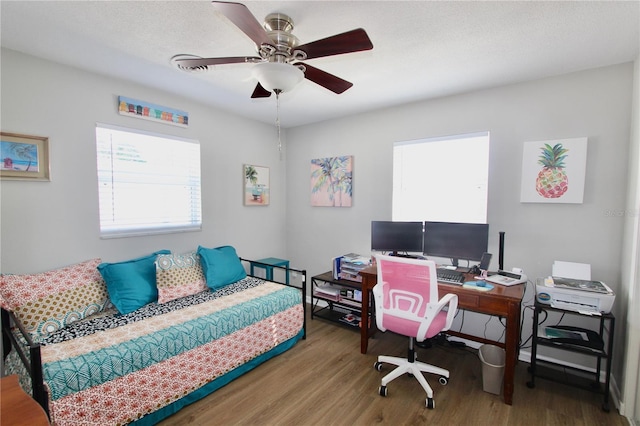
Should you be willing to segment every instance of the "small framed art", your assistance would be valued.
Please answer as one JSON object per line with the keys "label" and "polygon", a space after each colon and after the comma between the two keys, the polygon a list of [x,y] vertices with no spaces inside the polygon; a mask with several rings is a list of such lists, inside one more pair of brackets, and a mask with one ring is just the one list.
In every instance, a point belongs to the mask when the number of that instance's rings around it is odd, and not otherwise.
{"label": "small framed art", "polygon": [[261,166],[244,164],[243,169],[243,173],[244,183],[243,188],[244,206],[268,206],[270,201],[269,172],[269,168]]}
{"label": "small framed art", "polygon": [[118,108],[119,114],[142,119],[183,127],[188,127],[189,119],[187,112],[151,103],[122,96],[118,96]]}
{"label": "small framed art", "polygon": [[0,132],[0,178],[4,180],[23,180],[46,181],[50,181],[49,156],[49,146],[47,137],[34,136],[4,132]]}

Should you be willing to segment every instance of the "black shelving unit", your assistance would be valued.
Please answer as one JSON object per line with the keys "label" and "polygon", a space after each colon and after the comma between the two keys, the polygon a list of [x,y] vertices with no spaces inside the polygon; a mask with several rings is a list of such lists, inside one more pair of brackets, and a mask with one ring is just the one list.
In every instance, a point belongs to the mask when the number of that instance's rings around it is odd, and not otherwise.
{"label": "black shelving unit", "polygon": [[[555,308],[536,301],[534,305],[531,363],[529,370],[532,379],[526,384],[530,388],[535,388],[535,378],[538,377],[578,387],[602,394],[604,398],[602,409],[606,412],[610,412],[609,393],[615,317],[611,313],[588,316],[599,322],[599,327],[597,331],[578,327],[566,326],[552,326],[554,337],[539,335],[539,314],[543,311],[556,311],[566,314],[586,316],[582,313]],[[580,369],[566,366],[537,358],[537,345],[553,347],[560,349],[589,355],[597,358],[595,373]],[[603,360],[606,364],[604,384],[600,380]],[[572,333],[580,333],[584,338],[573,338]],[[605,340],[605,326],[608,321],[608,327]]]}
{"label": "black shelving unit", "polygon": [[[362,306],[360,301],[356,299],[355,292],[361,291],[361,283],[355,281],[351,281],[340,279],[334,279],[331,271],[311,277],[312,289],[312,302],[311,319],[316,317],[339,324],[355,330],[359,330],[361,318],[361,312]],[[334,296],[316,291],[320,287],[325,287],[328,286],[338,293]],[[360,321],[345,321],[346,316],[360,317]],[[319,301],[325,302],[320,306]],[[373,312],[370,307],[369,312]]]}

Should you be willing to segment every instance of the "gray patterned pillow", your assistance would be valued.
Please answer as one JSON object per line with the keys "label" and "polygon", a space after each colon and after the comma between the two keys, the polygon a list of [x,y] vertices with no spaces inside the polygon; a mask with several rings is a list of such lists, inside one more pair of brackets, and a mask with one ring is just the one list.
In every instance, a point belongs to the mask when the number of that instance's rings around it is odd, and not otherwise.
{"label": "gray patterned pillow", "polygon": [[158,255],[156,262],[156,277],[158,292],[158,303],[165,303],[178,298],[198,293],[208,289],[200,262],[199,255],[195,252],[190,252],[182,255],[174,254]]}

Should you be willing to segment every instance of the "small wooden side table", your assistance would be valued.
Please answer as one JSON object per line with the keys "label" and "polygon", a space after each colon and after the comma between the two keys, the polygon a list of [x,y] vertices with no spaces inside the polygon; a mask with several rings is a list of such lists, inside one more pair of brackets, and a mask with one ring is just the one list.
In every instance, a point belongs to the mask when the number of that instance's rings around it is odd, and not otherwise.
{"label": "small wooden side table", "polygon": [[271,257],[267,258],[261,259],[254,261],[250,261],[250,274],[254,276],[254,268],[261,268],[265,270],[266,280],[273,281],[273,266],[286,267],[285,276],[286,284],[289,285],[289,260],[282,259]]}
{"label": "small wooden side table", "polygon": [[17,375],[3,377],[0,381],[0,424],[10,426],[46,426],[50,425],[48,418],[43,408],[20,387]]}

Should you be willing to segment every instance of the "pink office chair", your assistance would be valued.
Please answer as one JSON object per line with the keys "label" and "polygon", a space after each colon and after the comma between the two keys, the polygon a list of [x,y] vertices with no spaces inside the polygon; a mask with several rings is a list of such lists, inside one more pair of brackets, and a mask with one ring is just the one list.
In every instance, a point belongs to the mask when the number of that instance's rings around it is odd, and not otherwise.
{"label": "pink office chair", "polygon": [[438,291],[436,267],[434,261],[413,259],[392,256],[376,255],[378,283],[373,288],[376,312],[376,323],[379,330],[384,331],[388,330],[409,337],[408,358],[380,356],[374,366],[380,372],[383,362],[399,366],[382,378],[379,394],[387,397],[387,383],[406,373],[414,376],[427,393],[426,407],[432,410],[435,406],[432,390],[422,373],[425,372],[440,375],[439,382],[443,385],[447,384],[450,371],[417,361],[414,346],[414,340],[421,342],[451,328],[459,300],[455,294],[446,294],[442,299],[438,299]]}

